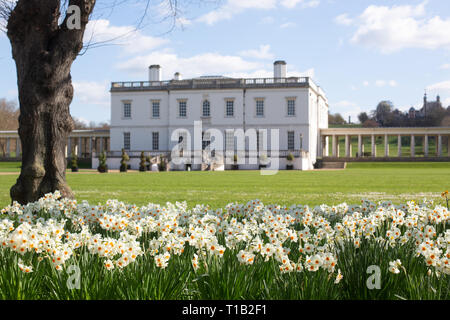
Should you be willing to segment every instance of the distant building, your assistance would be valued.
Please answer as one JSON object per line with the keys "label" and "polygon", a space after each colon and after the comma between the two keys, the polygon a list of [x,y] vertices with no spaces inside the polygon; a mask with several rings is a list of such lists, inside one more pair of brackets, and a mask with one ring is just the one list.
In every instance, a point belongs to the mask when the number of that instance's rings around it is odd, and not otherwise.
{"label": "distant building", "polygon": [[420,118],[424,118],[429,114],[436,110],[437,109],[442,109],[443,107],[439,95],[437,95],[436,100],[437,101],[428,101],[427,99],[427,95],[425,92],[423,105],[420,110],[417,110],[413,107],[411,107],[408,113],[408,118],[413,119]]}

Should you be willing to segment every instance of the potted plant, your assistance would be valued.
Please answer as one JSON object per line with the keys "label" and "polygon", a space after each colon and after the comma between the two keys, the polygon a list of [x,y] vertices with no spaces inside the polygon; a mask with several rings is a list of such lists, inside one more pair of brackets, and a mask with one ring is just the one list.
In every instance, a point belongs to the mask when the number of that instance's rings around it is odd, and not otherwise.
{"label": "potted plant", "polygon": [[120,172],[127,172],[128,168],[128,163],[129,159],[130,159],[128,155],[125,151],[125,149],[122,149],[122,157],[121,161]]}
{"label": "potted plant", "polygon": [[78,172],[79,168],[78,170],[77,158],[76,154],[72,153],[71,158],[71,166],[72,172]]}
{"label": "potted plant", "polygon": [[146,167],[146,158],[144,152],[141,152],[140,163],[139,171],[141,172],[145,172],[147,168]]}
{"label": "potted plant", "polygon": [[167,166],[166,159],[162,154],[160,157],[160,161],[158,165],[158,168],[160,172],[168,171],[167,170]]}
{"label": "potted plant", "polygon": [[151,165],[152,165],[151,161],[151,157],[149,156],[147,156],[146,159],[146,165],[147,171],[150,171],[151,169]]}
{"label": "potted plant", "polygon": [[237,170],[239,169],[239,165],[237,164],[238,160],[238,158],[237,154],[234,154],[233,161],[234,159],[234,164],[232,166],[232,170]]}
{"label": "potted plant", "polygon": [[106,153],[103,151],[99,156],[99,165],[97,169],[100,173],[106,173],[108,172],[108,168],[106,158]]}
{"label": "potted plant", "polygon": [[288,163],[287,162],[287,166],[286,169],[289,170],[293,170],[294,164],[293,166],[294,157],[292,153],[289,153],[286,158]]}

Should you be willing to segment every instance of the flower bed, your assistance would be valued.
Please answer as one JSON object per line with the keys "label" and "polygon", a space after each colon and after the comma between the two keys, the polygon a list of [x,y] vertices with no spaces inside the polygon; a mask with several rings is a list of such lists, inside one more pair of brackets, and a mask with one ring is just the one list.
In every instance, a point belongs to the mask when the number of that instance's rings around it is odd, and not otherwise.
{"label": "flower bed", "polygon": [[[52,292],[51,298],[181,298],[185,299],[196,298],[230,299],[239,298],[291,299],[304,298],[371,299],[384,298],[448,298],[450,266],[450,232],[448,225],[450,214],[446,207],[427,201],[419,204],[412,201],[399,206],[389,202],[377,203],[363,201],[358,205],[341,204],[336,206],[321,205],[314,208],[300,205],[289,206],[265,205],[257,200],[243,204],[231,203],[222,209],[212,210],[204,204],[188,209],[186,203],[150,204],[140,207],[109,199],[104,205],[92,205],[85,201],[62,199],[57,192],[25,206],[16,203],[3,209],[0,218],[0,257],[4,265],[0,268],[0,298],[30,298],[8,284],[7,276],[34,288],[27,293],[41,299]],[[75,264],[80,270],[81,287],[97,293],[65,289],[69,273],[67,269]],[[374,265],[380,268],[381,285],[391,290],[375,290],[368,288],[366,269]],[[104,281],[104,285],[92,290],[92,284]],[[50,279],[47,284],[40,283],[40,275]]]}

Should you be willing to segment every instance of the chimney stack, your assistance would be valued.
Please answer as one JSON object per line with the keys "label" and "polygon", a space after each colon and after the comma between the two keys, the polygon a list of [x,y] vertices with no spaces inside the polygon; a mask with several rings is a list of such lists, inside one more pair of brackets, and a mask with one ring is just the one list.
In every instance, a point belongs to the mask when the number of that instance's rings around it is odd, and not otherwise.
{"label": "chimney stack", "polygon": [[149,68],[149,81],[162,81],[161,74],[161,66],[159,65],[151,65]]}
{"label": "chimney stack", "polygon": [[286,78],[287,70],[287,65],[285,61],[275,61],[274,64],[274,78]]}

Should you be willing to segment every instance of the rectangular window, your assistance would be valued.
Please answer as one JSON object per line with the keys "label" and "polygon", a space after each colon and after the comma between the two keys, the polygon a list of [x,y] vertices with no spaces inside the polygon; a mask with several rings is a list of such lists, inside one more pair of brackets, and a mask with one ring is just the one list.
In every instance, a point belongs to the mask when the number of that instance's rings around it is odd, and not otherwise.
{"label": "rectangular window", "polygon": [[287,115],[290,116],[295,116],[295,99],[291,99],[287,100]]}
{"label": "rectangular window", "polygon": [[153,132],[152,135],[152,150],[155,151],[159,150],[159,132]]}
{"label": "rectangular window", "polygon": [[124,149],[126,150],[130,150],[131,143],[130,132],[124,132]]}
{"label": "rectangular window", "polygon": [[152,104],[152,117],[155,118],[159,118],[160,116],[160,101],[153,101]]}
{"label": "rectangular window", "polygon": [[289,131],[288,134],[288,149],[289,151],[293,151],[295,148],[295,132],[293,131]]}
{"label": "rectangular window", "polygon": [[203,103],[202,113],[203,117],[210,117],[210,102],[207,100],[206,99]]}
{"label": "rectangular window", "polygon": [[256,116],[259,117],[264,117],[264,100],[256,100]]}
{"label": "rectangular window", "polygon": [[227,100],[226,103],[226,116],[229,117],[234,117],[234,101],[232,100]]}
{"label": "rectangular window", "polygon": [[185,118],[186,116],[187,118],[187,102],[185,101],[179,101],[179,117]]}
{"label": "rectangular window", "polygon": [[124,103],[123,108],[123,117],[126,118],[131,118],[131,103],[127,102],[128,103]]}

